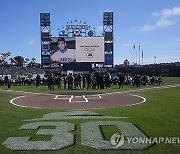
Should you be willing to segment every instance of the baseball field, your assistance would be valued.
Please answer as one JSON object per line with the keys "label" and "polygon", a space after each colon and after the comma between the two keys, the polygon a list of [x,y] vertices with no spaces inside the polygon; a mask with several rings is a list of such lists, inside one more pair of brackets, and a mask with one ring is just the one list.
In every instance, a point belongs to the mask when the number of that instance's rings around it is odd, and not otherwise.
{"label": "baseball field", "polygon": [[[5,87],[0,87],[0,147],[0,153],[5,154],[37,153],[38,154],[45,153],[49,154],[62,153],[104,153],[102,154],[117,153],[164,153],[170,154],[172,153],[180,153],[180,77],[164,78],[164,85],[156,85],[142,86],[138,88],[127,85],[122,90],[115,86],[110,89],[94,90],[74,90],[70,91],[62,89],[58,90],[55,86],[55,91],[50,92],[46,86],[40,86],[40,88],[33,86],[14,86],[9,90]],[[117,137],[113,140],[114,134],[123,134],[125,139],[121,145]],[[147,143],[142,143],[138,140],[140,137],[149,139]],[[128,143],[130,137],[131,137],[131,143]]]}

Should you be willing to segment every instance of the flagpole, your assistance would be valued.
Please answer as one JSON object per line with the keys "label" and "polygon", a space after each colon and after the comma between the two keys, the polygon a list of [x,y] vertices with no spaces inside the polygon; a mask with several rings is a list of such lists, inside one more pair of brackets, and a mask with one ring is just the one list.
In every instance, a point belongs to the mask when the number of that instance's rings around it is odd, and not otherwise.
{"label": "flagpole", "polygon": [[140,49],[141,47],[139,42],[139,44],[139,66],[140,64]]}
{"label": "flagpole", "polygon": [[137,64],[137,50],[135,51],[136,53],[136,66]]}
{"label": "flagpole", "polygon": [[135,45],[134,43],[133,50],[133,66],[135,62],[135,60],[134,62],[135,54]]}
{"label": "flagpole", "polygon": [[143,60],[144,56],[143,49],[142,51],[142,66],[143,64]]}

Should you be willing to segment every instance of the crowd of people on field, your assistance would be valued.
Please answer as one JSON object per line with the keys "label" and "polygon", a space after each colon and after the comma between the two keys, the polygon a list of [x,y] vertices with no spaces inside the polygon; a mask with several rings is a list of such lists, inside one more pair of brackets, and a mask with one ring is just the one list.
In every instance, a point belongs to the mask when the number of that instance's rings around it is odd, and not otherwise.
{"label": "crowd of people on field", "polygon": [[64,88],[65,89],[71,90],[76,89],[105,89],[110,88],[115,85],[118,85],[118,88],[124,88],[124,85],[132,85],[133,87],[137,87],[151,85],[159,85],[163,84],[163,79],[160,75],[159,77],[155,76],[150,77],[145,75],[141,76],[137,74],[133,75],[134,76],[127,75],[120,73],[114,76],[112,76],[109,72],[103,73],[92,72],[88,74],[80,74],[82,73],[75,74],[69,73],[68,75],[64,76],[50,74],[45,77],[46,78],[41,78],[39,74],[35,77],[37,78],[31,79],[23,77],[19,77],[18,79],[9,79],[7,75],[3,78],[0,78],[0,86],[4,86],[2,85],[8,86],[9,89],[12,85],[19,85],[19,86],[23,85],[27,85],[31,86],[32,85],[36,85],[36,87],[40,87],[40,85],[47,85],[50,91],[54,91],[54,86],[57,85],[58,89]]}
{"label": "crowd of people on field", "polygon": [[132,87],[137,87],[151,85],[159,85],[163,84],[163,79],[160,75],[159,77],[155,76],[150,77],[145,75],[141,76],[137,74],[136,74],[132,76],[121,73],[112,76],[109,72],[103,73],[92,72],[88,74],[80,74],[82,73],[74,74],[70,73],[67,75],[62,75],[64,76],[50,74],[43,78],[41,78],[39,74],[34,78],[28,79],[30,78],[20,77],[17,80],[13,79],[9,79],[7,75],[3,78],[0,78],[0,86],[6,86],[11,89],[11,85],[20,86],[27,85],[32,86],[30,85],[35,85],[36,87],[40,87],[40,85],[47,85],[50,91],[54,91],[54,86],[56,85],[58,89],[62,89],[62,88],[70,90],[77,89],[89,89],[87,90],[94,89],[105,89],[110,88],[115,85],[118,85],[118,88],[124,88],[124,85],[132,85]]}

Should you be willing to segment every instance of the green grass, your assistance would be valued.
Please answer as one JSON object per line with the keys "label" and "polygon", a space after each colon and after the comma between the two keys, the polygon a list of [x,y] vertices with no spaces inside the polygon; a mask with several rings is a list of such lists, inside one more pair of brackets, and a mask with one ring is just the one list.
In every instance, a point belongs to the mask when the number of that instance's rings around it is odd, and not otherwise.
{"label": "green grass", "polygon": [[165,77],[163,78],[164,82],[164,83],[169,84],[180,83],[180,77]]}
{"label": "green grass", "polygon": [[[146,103],[134,106],[128,107],[123,107],[106,109],[102,109],[90,110],[103,115],[110,116],[126,116],[131,118],[125,119],[121,119],[121,121],[131,122],[141,129],[146,134],[150,137],[180,137],[180,115],[179,117],[180,109],[180,94],[179,96],[180,87],[176,87],[152,92],[146,92],[138,94],[148,99]],[[50,140],[51,136],[36,135],[37,130],[19,130],[18,128],[24,124],[31,123],[23,120],[38,118],[41,118],[45,114],[53,112],[61,112],[67,110],[35,109],[22,108],[11,105],[8,101],[17,96],[1,93],[0,94],[0,118],[1,116],[0,125],[0,143],[2,143],[9,137],[22,136],[31,136],[33,140]],[[0,153],[4,154],[8,154],[12,153],[15,154],[24,153],[41,154],[48,153],[46,154],[57,153],[75,153],[79,154],[84,153],[101,153],[105,154],[114,153],[143,153],[155,153],[153,154],[169,153],[172,151],[180,151],[180,144],[157,144],[145,150],[97,150],[80,144],[80,140],[81,132],[80,133],[81,124],[93,120],[84,120],[81,119],[77,120],[63,120],[71,123],[76,124],[76,130],[72,132],[76,135],[76,145],[61,150],[53,151],[12,151],[5,147],[0,144]],[[111,135],[117,132],[117,128],[113,126],[104,126],[100,128],[104,135],[105,139],[110,139]],[[96,118],[94,121],[98,121]],[[43,128],[48,128],[46,127],[40,127]],[[50,129],[54,128],[49,127]]]}

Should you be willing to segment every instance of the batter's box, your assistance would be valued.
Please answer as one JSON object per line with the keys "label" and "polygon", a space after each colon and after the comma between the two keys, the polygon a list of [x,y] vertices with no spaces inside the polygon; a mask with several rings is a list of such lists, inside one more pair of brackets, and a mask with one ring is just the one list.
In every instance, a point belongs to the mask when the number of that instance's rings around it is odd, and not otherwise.
{"label": "batter's box", "polygon": [[100,99],[103,97],[100,95],[86,95],[86,98],[90,100],[93,99],[93,100]]}
{"label": "batter's box", "polygon": [[53,98],[55,99],[59,99],[66,100],[67,99],[68,101],[71,97],[71,95],[57,95]]}
{"label": "batter's box", "polygon": [[83,96],[75,96],[71,95],[71,99],[70,97],[69,102],[88,102],[88,98],[87,100],[86,96],[82,95]]}

